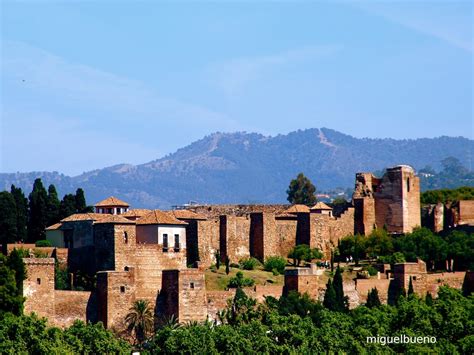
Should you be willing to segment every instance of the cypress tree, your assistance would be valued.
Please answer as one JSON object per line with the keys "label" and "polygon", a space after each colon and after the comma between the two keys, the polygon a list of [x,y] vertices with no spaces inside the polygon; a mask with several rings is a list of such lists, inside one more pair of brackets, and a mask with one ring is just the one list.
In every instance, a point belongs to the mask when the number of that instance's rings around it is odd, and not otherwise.
{"label": "cypress tree", "polygon": [[14,187],[16,186],[11,184],[11,194],[15,200],[16,208],[16,218],[17,236],[16,241],[25,241],[27,237],[27,231],[28,209],[28,200],[25,196],[21,188]]}
{"label": "cypress tree", "polygon": [[225,268],[226,275],[229,275],[230,271],[230,260],[227,256],[225,262],[225,264],[226,270]]}
{"label": "cypress tree", "polygon": [[408,295],[409,296],[414,294],[414,291],[412,281],[412,277],[410,276],[409,280]]}
{"label": "cypress tree", "polygon": [[338,310],[342,312],[347,310],[348,308],[348,304],[347,306],[348,301],[346,297],[344,295],[343,287],[342,272],[340,267],[337,267],[336,272],[334,276],[333,282],[333,286],[336,294],[336,301],[338,306]]}
{"label": "cypress tree", "polygon": [[7,244],[15,242],[17,239],[17,217],[16,204],[14,198],[8,191],[4,191],[0,193],[0,242],[3,248],[2,252],[6,255],[7,249]]}
{"label": "cypress tree", "polygon": [[430,292],[429,291],[426,295],[425,302],[428,306],[432,306],[433,304],[433,300],[432,296]]}
{"label": "cypress tree", "polygon": [[57,192],[55,186],[51,184],[48,188],[47,209],[47,226],[53,225],[59,221],[59,215],[60,201],[59,201]]}
{"label": "cypress tree", "polygon": [[33,243],[39,240],[45,239],[45,230],[47,222],[47,205],[48,195],[46,191],[40,178],[39,178],[34,181],[33,189],[29,196],[29,209],[28,232],[28,241]]}
{"label": "cypress tree", "polygon": [[333,285],[331,281],[331,279],[329,279],[327,284],[323,302],[324,307],[325,307],[330,310],[334,311],[338,311],[338,307],[337,300],[336,292]]}
{"label": "cypress tree", "polygon": [[381,304],[378,293],[378,291],[376,288],[372,288],[371,291],[369,291],[367,299],[366,305],[368,308],[372,308],[380,306]]}
{"label": "cypress tree", "polygon": [[59,218],[60,220],[69,216],[75,213],[76,213],[76,200],[74,195],[72,194],[66,194],[63,198],[60,203],[59,214]]}
{"label": "cypress tree", "polygon": [[75,208],[77,213],[82,213],[86,212],[87,207],[85,197],[84,192],[82,188],[78,188],[76,191],[75,198]]}

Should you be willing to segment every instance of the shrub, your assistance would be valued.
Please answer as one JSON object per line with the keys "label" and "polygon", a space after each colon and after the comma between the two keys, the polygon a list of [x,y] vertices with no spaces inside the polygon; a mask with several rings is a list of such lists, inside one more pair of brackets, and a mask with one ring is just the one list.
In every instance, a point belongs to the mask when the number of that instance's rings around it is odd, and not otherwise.
{"label": "shrub", "polygon": [[374,276],[377,275],[378,271],[379,270],[375,269],[372,265],[370,265],[367,267],[367,271],[370,276]]}
{"label": "shrub", "polygon": [[36,240],[35,246],[38,247],[51,247],[52,245],[50,241],[48,240],[38,240],[37,242]]}
{"label": "shrub", "polygon": [[233,268],[240,268],[240,265],[236,263],[230,263],[230,267]]}
{"label": "shrub", "polygon": [[271,256],[266,259],[264,266],[265,271],[270,271],[275,272],[272,270],[276,270],[279,274],[283,274],[284,272],[285,267],[287,263],[286,259],[280,256]]}
{"label": "shrub", "polygon": [[249,278],[245,278],[242,272],[240,271],[238,272],[237,272],[236,276],[231,278],[229,281],[228,286],[230,288],[236,288],[249,287],[254,285],[255,283],[254,279]]}
{"label": "shrub", "polygon": [[247,270],[253,270],[258,266],[261,264],[256,258],[250,257],[252,258],[245,258],[240,260],[239,262],[241,266],[242,269]]}

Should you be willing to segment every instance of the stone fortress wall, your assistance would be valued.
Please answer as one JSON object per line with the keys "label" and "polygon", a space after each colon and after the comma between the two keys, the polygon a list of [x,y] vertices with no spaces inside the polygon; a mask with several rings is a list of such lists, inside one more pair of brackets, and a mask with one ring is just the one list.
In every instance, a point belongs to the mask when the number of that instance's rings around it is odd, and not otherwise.
{"label": "stone fortress wall", "polygon": [[[173,314],[182,321],[203,320],[214,315],[225,306],[227,298],[234,296],[232,291],[206,291],[203,270],[213,264],[218,250],[222,261],[228,257],[233,264],[243,258],[256,257],[262,261],[273,255],[286,256],[295,245],[304,243],[323,252],[326,259],[342,237],[356,233],[369,233],[375,227],[385,227],[394,234],[407,232],[420,225],[419,181],[410,167],[400,166],[391,169],[380,179],[366,173],[357,174],[352,205],[337,216],[306,208],[289,209],[290,205],[221,205],[193,206],[175,216],[186,225],[186,238],[182,248],[165,250],[159,243],[138,243],[136,219],[127,220],[122,217],[92,222],[77,221],[77,234],[73,222],[67,223],[64,235],[69,241],[69,249],[49,248],[49,256],[55,255],[70,265],[97,273],[97,287],[95,292],[63,291],[54,290],[54,259],[27,258],[28,278],[25,282],[26,312],[34,312],[47,317],[55,324],[62,326],[69,325],[73,319],[100,320],[109,328],[122,328],[124,318],[135,300],[142,299],[149,301],[157,318]],[[443,274],[436,280],[419,265],[404,264],[395,268],[393,279],[383,278],[347,282],[344,286],[353,307],[363,301],[372,287],[379,289],[382,300],[387,300],[390,284],[396,282],[407,288],[407,277],[417,277],[415,291],[422,293],[429,289],[434,295],[438,286],[445,281],[457,287],[465,275]],[[305,270],[289,272],[285,280],[285,288],[277,286],[257,286],[248,292],[261,301],[265,295],[278,296],[293,289],[302,292],[308,292],[312,297],[320,299],[325,287],[318,282],[318,272]],[[470,218],[472,208],[462,204],[463,217]],[[76,233],[80,241],[76,246],[70,245]],[[69,299],[75,306],[66,307]],[[45,302],[50,305],[43,308]]]}

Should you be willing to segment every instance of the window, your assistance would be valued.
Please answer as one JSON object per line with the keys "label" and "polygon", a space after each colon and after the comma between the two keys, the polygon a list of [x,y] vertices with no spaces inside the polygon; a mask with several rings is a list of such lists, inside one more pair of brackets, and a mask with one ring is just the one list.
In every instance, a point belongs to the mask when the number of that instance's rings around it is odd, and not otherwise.
{"label": "window", "polygon": [[124,271],[129,271],[129,267],[127,266],[125,266],[124,269]]}
{"label": "window", "polygon": [[127,244],[128,242],[128,236],[127,232],[124,232],[124,237],[123,235],[124,241],[124,243]]}
{"label": "window", "polygon": [[179,251],[180,249],[180,247],[179,234],[175,234],[174,236],[175,240],[175,245],[174,249],[175,251]]}
{"label": "window", "polygon": [[410,192],[410,180],[411,179],[407,178],[407,192]]}
{"label": "window", "polygon": [[416,276],[413,276],[412,279],[414,281],[416,281]]}
{"label": "window", "polygon": [[121,293],[125,293],[125,286],[120,286],[120,291]]}
{"label": "window", "polygon": [[41,278],[37,278],[37,284],[40,285],[41,283]]}
{"label": "window", "polygon": [[116,214],[119,215],[121,214],[121,208],[116,208]]}
{"label": "window", "polygon": [[108,214],[113,214],[113,209],[112,208],[108,208],[107,211]]}
{"label": "window", "polygon": [[163,251],[166,252],[168,251],[168,234],[163,234]]}
{"label": "window", "polygon": [[190,288],[193,289],[195,288],[194,282],[191,282],[190,284]]}

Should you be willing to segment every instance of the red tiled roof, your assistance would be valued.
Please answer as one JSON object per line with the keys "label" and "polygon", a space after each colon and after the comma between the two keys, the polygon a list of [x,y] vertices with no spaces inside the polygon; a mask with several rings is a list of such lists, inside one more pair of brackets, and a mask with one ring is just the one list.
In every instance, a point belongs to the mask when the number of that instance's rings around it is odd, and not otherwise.
{"label": "red tiled roof", "polygon": [[188,224],[177,219],[173,216],[166,212],[164,212],[159,210],[155,210],[140,218],[136,221],[137,225],[156,224],[180,225],[185,225]]}
{"label": "red tiled roof", "polygon": [[111,196],[95,204],[95,207],[107,207],[114,206],[125,207],[129,207],[129,204],[115,197]]}

